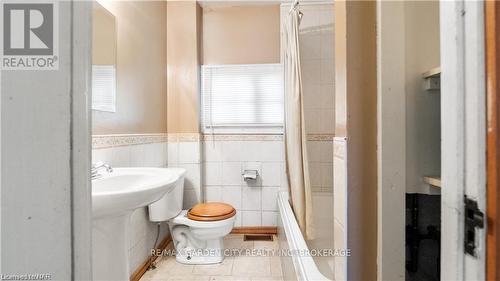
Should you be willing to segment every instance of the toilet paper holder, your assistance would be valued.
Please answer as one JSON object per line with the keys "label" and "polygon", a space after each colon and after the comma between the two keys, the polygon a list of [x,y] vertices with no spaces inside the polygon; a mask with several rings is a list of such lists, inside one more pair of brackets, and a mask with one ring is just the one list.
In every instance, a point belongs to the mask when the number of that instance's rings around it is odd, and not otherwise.
{"label": "toilet paper holder", "polygon": [[259,174],[257,170],[244,170],[242,174],[243,178],[243,179],[245,182],[250,181],[254,181],[258,179]]}

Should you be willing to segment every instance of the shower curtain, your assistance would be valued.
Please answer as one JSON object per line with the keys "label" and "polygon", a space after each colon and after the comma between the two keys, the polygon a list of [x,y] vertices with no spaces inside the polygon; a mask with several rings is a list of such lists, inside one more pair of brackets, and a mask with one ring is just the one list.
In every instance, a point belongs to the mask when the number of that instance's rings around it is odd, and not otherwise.
{"label": "shower curtain", "polygon": [[285,71],[285,146],[286,168],[289,187],[290,201],[297,221],[306,239],[314,239],[314,234],[312,200],[307,151],[307,140],[305,130],[303,96],[300,63],[299,40],[299,27],[301,16],[297,1],[292,7],[285,22],[284,43],[284,53],[283,55]]}

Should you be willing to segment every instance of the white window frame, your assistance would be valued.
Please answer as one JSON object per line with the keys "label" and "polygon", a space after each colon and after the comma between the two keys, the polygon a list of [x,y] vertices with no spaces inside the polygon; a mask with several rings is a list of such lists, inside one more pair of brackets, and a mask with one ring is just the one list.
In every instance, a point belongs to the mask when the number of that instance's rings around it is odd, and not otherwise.
{"label": "white window frame", "polygon": [[[202,78],[203,68],[213,68],[220,67],[228,65],[202,65],[200,69],[200,87],[199,91],[200,101],[200,116],[201,124],[200,124],[202,133],[207,134],[248,134],[271,135],[280,135],[284,133],[284,117],[283,119],[283,123],[269,124],[265,125],[261,124],[236,124],[214,125],[210,125],[206,124],[205,107],[205,98],[203,94],[203,83]],[[284,83],[283,85],[283,115],[284,113]],[[274,64],[258,64],[261,65],[283,65],[280,63],[276,63]],[[243,66],[252,66],[256,64],[237,64]]]}

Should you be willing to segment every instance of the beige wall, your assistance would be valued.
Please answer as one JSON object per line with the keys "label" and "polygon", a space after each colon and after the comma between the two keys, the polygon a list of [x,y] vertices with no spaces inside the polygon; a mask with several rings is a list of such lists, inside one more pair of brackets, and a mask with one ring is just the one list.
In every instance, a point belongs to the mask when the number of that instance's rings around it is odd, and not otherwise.
{"label": "beige wall", "polygon": [[97,2],[93,2],[93,22],[92,55],[93,65],[116,65],[116,24],[115,17],[105,8]]}
{"label": "beige wall", "polygon": [[348,202],[343,202],[334,198],[334,205],[344,205],[347,212],[349,241],[347,245],[352,251],[352,255],[348,261],[348,280],[376,280],[377,275],[377,130],[376,35],[376,10],[375,1],[337,1],[335,5],[335,50],[336,72],[336,137],[347,137]]}
{"label": "beige wall", "polygon": [[199,78],[198,72],[200,61],[199,51],[201,31],[201,8],[197,5],[195,1],[169,1],[167,5],[167,56],[168,66],[167,70],[168,88],[168,133],[192,133],[199,132],[199,100],[198,96]]}
{"label": "beige wall", "polygon": [[280,9],[279,5],[260,5],[258,6],[222,7],[209,7],[203,8],[203,64],[241,64],[264,63],[280,63]]}
{"label": "beige wall", "polygon": [[166,53],[167,43],[166,39],[167,3],[160,1],[99,1],[102,5],[110,11],[116,18],[117,37],[117,88],[116,113],[93,111],[93,134],[158,133],[167,132],[167,106]]}

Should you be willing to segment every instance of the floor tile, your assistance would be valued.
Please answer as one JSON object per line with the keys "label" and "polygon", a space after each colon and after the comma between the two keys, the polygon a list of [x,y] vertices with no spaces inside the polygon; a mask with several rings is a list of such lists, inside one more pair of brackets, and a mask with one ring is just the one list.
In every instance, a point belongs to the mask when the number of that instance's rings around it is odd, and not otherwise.
{"label": "floor tile", "polygon": [[231,275],[234,259],[233,257],[226,257],[223,262],[219,264],[203,265],[195,265],[194,267],[193,274],[196,275]]}
{"label": "floor tile", "polygon": [[154,275],[162,278],[170,278],[173,276],[186,276],[192,275],[193,270],[195,265],[187,265],[179,263],[175,260],[175,257],[168,257],[161,260],[161,262],[157,264],[157,268],[151,271]]}
{"label": "floor tile", "polygon": [[209,280],[212,281],[251,281],[251,279],[250,277],[242,276],[211,276]]}
{"label": "floor tile", "polygon": [[281,277],[283,276],[280,257],[276,256],[272,256],[274,257],[270,257],[271,275],[271,276],[276,277]]}
{"label": "floor tile", "polygon": [[254,249],[259,250],[266,249],[273,250],[278,248],[277,240],[271,241],[243,241],[243,235],[239,234],[236,235],[232,234],[225,237],[224,241],[226,249],[243,249],[242,256],[226,257],[224,261],[220,264],[210,265],[185,265],[177,262],[174,257],[170,256],[160,257],[157,261],[157,268],[149,271],[140,279],[143,281],[231,281],[283,281],[280,258],[276,256],[245,256],[247,249]]}
{"label": "floor tile", "polygon": [[166,281],[209,281],[209,276],[174,276],[170,278]]}
{"label": "floor tile", "polygon": [[281,277],[270,277],[266,276],[268,277],[255,277],[250,280],[254,281],[283,281],[283,278]]}
{"label": "floor tile", "polygon": [[238,238],[234,238],[226,239],[224,241],[224,248],[227,249],[231,250],[234,249],[253,249],[254,247],[254,241],[243,241],[243,237],[242,236]]}
{"label": "floor tile", "polygon": [[270,261],[270,257],[264,257],[243,256],[239,257],[235,257],[234,261],[233,270],[233,276],[271,276]]}

